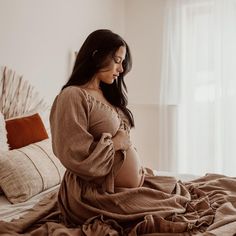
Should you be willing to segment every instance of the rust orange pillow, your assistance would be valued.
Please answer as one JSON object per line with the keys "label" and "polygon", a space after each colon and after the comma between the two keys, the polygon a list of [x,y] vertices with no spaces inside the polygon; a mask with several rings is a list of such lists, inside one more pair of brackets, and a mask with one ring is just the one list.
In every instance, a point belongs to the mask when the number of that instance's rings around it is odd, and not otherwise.
{"label": "rust orange pillow", "polygon": [[10,149],[15,149],[20,148],[33,143],[41,141],[48,138],[48,135],[45,128],[43,123],[38,113],[32,115],[23,117],[15,118],[7,120],[6,121],[7,138]]}

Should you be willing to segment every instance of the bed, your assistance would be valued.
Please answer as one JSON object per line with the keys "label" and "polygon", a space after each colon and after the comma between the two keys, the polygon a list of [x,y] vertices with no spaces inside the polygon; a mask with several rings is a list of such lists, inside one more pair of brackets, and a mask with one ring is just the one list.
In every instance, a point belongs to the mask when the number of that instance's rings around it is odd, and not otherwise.
{"label": "bed", "polygon": [[[190,174],[182,174],[153,170],[153,174],[159,178],[161,196],[169,196],[164,200],[170,205],[164,205],[159,213],[145,215],[141,222],[127,222],[128,230],[112,219],[106,219],[101,215],[90,219],[82,225],[69,226],[64,224],[60,210],[57,205],[57,195],[64,173],[65,169],[53,153],[51,145],[50,134],[47,120],[48,112],[48,107],[33,89],[11,70],[4,68],[2,73],[0,103],[0,206],[0,235],[30,235],[34,236],[47,235],[123,235],[166,235],[214,235],[225,236],[236,235],[236,178],[214,174],[207,174],[203,176],[197,176]],[[176,187],[170,190],[164,186],[169,184]],[[15,98],[20,91],[21,97]],[[160,200],[160,206],[163,202],[164,198]],[[29,101],[33,98],[33,102]]]}

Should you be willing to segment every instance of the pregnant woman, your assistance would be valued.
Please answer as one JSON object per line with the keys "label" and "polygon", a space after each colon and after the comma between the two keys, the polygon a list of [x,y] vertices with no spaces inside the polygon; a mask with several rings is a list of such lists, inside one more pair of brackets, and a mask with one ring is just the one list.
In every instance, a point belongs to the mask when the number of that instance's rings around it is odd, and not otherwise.
{"label": "pregnant woman", "polygon": [[[101,214],[100,210],[107,210],[117,204],[113,198],[112,194],[122,191],[142,186],[144,179],[144,170],[141,165],[139,158],[129,136],[130,128],[134,126],[133,116],[127,107],[126,87],[124,80],[124,76],[130,71],[132,62],[129,48],[126,42],[118,35],[106,29],[95,31],[88,36],[78,53],[72,73],[68,81],[63,87],[61,91],[54,101],[51,111],[50,120],[52,135],[54,153],[60,160],[67,170],[63,179],[58,198],[59,204],[63,214],[64,219],[69,225],[74,224],[82,223],[89,218]],[[114,211],[120,211],[119,207]]]}

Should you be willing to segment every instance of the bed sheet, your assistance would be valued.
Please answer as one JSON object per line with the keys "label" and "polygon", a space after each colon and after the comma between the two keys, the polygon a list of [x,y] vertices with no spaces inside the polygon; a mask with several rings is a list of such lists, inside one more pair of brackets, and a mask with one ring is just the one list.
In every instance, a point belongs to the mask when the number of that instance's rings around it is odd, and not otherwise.
{"label": "bed sheet", "polygon": [[40,201],[43,197],[49,193],[52,193],[58,190],[59,186],[60,185],[58,185],[51,188],[36,195],[30,199],[24,202],[16,204],[11,204],[4,195],[1,195],[0,198],[0,220],[3,220],[9,222],[13,219],[17,219],[25,213],[31,210],[34,205]]}

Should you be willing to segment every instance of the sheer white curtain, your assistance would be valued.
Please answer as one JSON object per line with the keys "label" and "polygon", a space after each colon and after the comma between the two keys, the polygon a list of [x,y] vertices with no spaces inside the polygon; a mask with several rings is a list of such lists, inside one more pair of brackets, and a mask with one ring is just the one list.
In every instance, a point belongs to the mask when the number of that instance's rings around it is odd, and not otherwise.
{"label": "sheer white curtain", "polygon": [[165,9],[164,16],[165,14],[164,25],[163,41],[162,64],[162,71],[160,83],[159,118],[159,144],[158,148],[159,152],[158,164],[158,168],[162,170],[176,171],[177,163],[176,134],[176,120],[177,122],[176,110],[179,98],[180,89],[180,85],[179,81],[181,70],[177,58],[180,58],[181,52],[180,42],[181,38],[181,25],[175,21],[180,22],[180,11],[179,7],[181,6],[179,0],[174,1],[165,1]]}
{"label": "sheer white curtain", "polygon": [[236,175],[236,0],[166,0],[164,36],[163,43],[163,58],[160,99],[160,134],[161,144],[160,155],[163,160],[163,169],[199,174],[203,174],[210,172],[223,173],[229,175]]}

